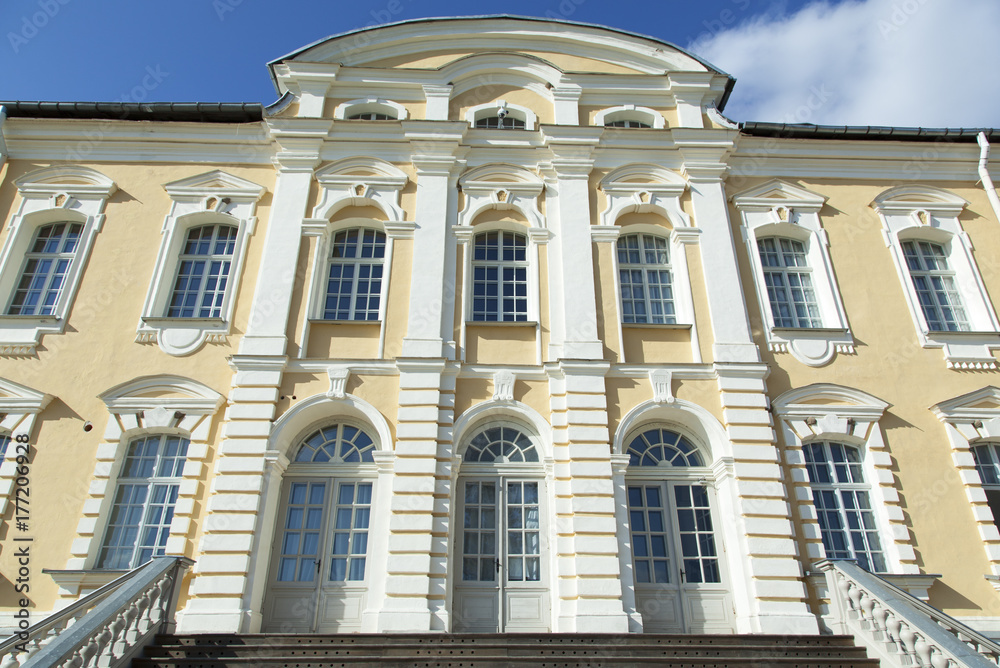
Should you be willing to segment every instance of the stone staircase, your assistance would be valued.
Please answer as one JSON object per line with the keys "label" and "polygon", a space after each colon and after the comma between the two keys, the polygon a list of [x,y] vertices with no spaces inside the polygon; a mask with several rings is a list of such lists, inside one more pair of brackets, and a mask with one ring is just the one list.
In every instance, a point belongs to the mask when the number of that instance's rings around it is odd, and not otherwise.
{"label": "stone staircase", "polygon": [[669,666],[675,668],[770,668],[799,667],[848,668],[879,667],[879,661],[872,659],[847,636],[708,635],[629,634],[623,635],[575,634],[424,634],[381,635],[359,634],[328,635],[236,634],[224,635],[163,635],[145,649],[143,657],[133,660],[132,668],[218,668],[259,666],[297,668],[376,666],[380,668],[495,668],[527,666],[553,668],[576,666],[611,667]]}

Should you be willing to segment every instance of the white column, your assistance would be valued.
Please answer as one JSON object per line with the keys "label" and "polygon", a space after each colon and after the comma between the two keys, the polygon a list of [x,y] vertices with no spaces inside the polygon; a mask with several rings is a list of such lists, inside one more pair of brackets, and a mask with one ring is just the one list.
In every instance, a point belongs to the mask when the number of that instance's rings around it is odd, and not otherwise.
{"label": "white column", "polygon": [[403,341],[402,356],[410,358],[455,358],[454,344],[446,346],[451,337],[454,312],[443,312],[444,295],[455,293],[455,250],[449,231],[457,216],[457,172],[461,167],[459,142],[466,123],[449,124],[442,132],[441,123],[403,122],[406,134],[413,144],[413,163],[417,170],[417,191],[413,253],[414,260],[410,288],[410,304],[407,331]]}
{"label": "white column", "polygon": [[719,362],[760,362],[759,352],[751,333],[745,297],[743,292],[732,228],[729,217],[725,190],[722,178],[728,168],[718,160],[704,159],[704,149],[692,145],[692,150],[681,149],[685,155],[684,169],[690,185],[695,223],[702,231],[700,243],[705,285],[707,290],[714,338],[714,359]]}
{"label": "white column", "polygon": [[550,360],[566,359],[597,360],[603,359],[603,348],[598,331],[591,225],[589,176],[593,166],[592,153],[604,128],[589,128],[548,126],[545,130],[545,139],[554,156],[551,161],[551,176],[547,180],[547,223],[554,236],[548,246],[551,335],[548,354]]}
{"label": "white column", "polygon": [[444,121],[448,120],[449,112],[449,105],[453,86],[449,85],[440,86],[438,85],[424,85],[423,89],[426,101],[425,116],[425,120],[440,121]]}
{"label": "white column", "polygon": [[270,130],[282,148],[275,158],[278,171],[270,217],[253,300],[251,316],[240,344],[240,353],[248,355],[284,355],[286,350],[286,335],[302,234],[302,222],[306,215],[314,167],[319,164],[319,153],[323,140],[332,122],[291,119],[281,123],[273,121]]}

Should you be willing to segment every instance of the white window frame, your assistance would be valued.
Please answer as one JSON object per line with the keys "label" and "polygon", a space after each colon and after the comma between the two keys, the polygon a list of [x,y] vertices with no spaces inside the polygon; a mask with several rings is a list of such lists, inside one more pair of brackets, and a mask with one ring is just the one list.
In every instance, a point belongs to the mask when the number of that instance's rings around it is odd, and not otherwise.
{"label": "white window frame", "polygon": [[[506,229],[494,229],[475,229],[469,246],[470,254],[470,285],[472,289],[468,302],[468,321],[478,324],[505,323],[526,323],[534,321],[530,318],[532,311],[531,285],[530,238],[526,231],[517,231]],[[498,273],[496,284],[498,288],[496,311],[485,310],[483,318],[477,317],[475,288],[477,283],[475,275],[477,268],[496,268]],[[523,269],[525,278],[523,283],[525,292],[523,297],[514,294],[515,303],[523,298],[525,307],[523,315],[516,310],[512,312],[513,320],[506,319],[507,313],[504,307],[504,287],[511,282],[504,280],[503,274],[508,270]],[[498,258],[494,260],[477,260],[475,256],[477,241],[482,235],[498,234]],[[524,243],[523,248],[524,260],[505,260],[502,256],[505,242],[509,234],[511,239],[522,238]],[[523,318],[516,318],[521,314]],[[516,278],[513,284],[517,285]]]}
{"label": "white window frame", "polygon": [[134,438],[145,435],[174,434],[188,439],[189,443],[169,537],[165,549],[166,555],[187,556],[189,542],[194,535],[197,500],[202,492],[205,472],[209,462],[209,449],[214,417],[225,402],[224,397],[205,385],[181,376],[161,375],[139,378],[116,386],[99,395],[109,411],[102,442],[97,447],[95,468],[85,498],[82,514],[65,571],[54,571],[51,576],[59,585],[76,596],[82,588],[93,589],[113,579],[116,573],[96,569],[125,451]]}
{"label": "white window frame", "polygon": [[[0,315],[0,355],[15,356],[33,355],[44,334],[58,334],[63,332],[82,279],[83,269],[87,264],[97,235],[103,226],[107,201],[118,190],[114,181],[91,169],[69,165],[32,171],[14,181],[21,198],[17,211],[9,221],[0,255],[0,297],[2,308]],[[38,229],[45,225],[60,222],[82,224],[81,235],[58,299],[51,315],[10,315],[8,311],[12,297],[23,271],[25,257]]]}
{"label": "white window frame", "polygon": [[862,467],[888,573],[893,574],[914,574],[919,572],[892,471],[893,462],[885,443],[879,422],[889,404],[858,390],[826,383],[820,383],[787,391],[772,401],[772,410],[779,419],[784,445],[785,460],[791,470],[790,492],[793,496],[805,542],[805,567],[826,558],[802,444],[818,441],[833,441],[859,448],[863,456]]}
{"label": "white window frame", "polygon": [[[1000,517],[995,517],[988,503],[983,481],[977,468],[972,448],[979,445],[994,445],[1000,442],[1000,387],[986,386],[981,389],[936,404],[930,409],[945,426],[946,435],[952,450],[952,458],[965,491],[990,569],[991,584],[1000,592]],[[914,507],[935,504],[941,496],[948,493],[952,485],[942,478],[939,483],[911,501]]]}
{"label": "white window frame", "polygon": [[[381,358],[384,353],[386,328],[385,319],[396,241],[413,238],[415,223],[405,221],[405,213],[400,205],[401,191],[410,180],[405,173],[389,163],[375,158],[355,157],[335,162],[317,171],[315,175],[322,192],[320,202],[313,209],[311,216],[303,221],[302,236],[317,238],[312,256],[312,274],[308,283],[306,299],[308,306],[303,315],[302,337],[299,343],[299,358],[306,358],[312,323],[380,323],[377,358]],[[323,319],[332,241],[336,232],[350,228],[367,228],[384,232],[386,237],[378,321],[365,320],[333,321]],[[330,222],[345,207],[373,207],[381,211],[381,219],[349,217]]]}
{"label": "white window frame", "polygon": [[338,105],[334,111],[334,119],[339,120],[349,120],[351,116],[363,113],[376,113],[385,114],[392,117],[390,120],[400,121],[408,119],[408,110],[402,105],[390,100],[374,97],[351,100]]}
{"label": "white window frame", "polygon": [[527,107],[510,103],[504,100],[497,101],[474,106],[467,110],[465,118],[471,128],[475,129],[478,120],[497,116],[501,109],[506,110],[508,118],[515,118],[524,122],[524,131],[531,131],[537,128],[537,115]]}
{"label": "white window frame", "polygon": [[[651,232],[634,230],[631,226],[621,227],[621,233],[616,240],[615,246],[617,267],[618,299],[621,305],[621,320],[623,325],[676,325],[680,321],[678,315],[678,300],[676,292],[676,273],[673,262],[675,250],[670,240],[669,230]],[[626,315],[624,309],[625,300],[621,293],[623,271],[634,271],[639,270],[642,274],[643,303],[647,311],[644,321],[625,322]],[[652,309],[653,301],[650,295],[649,271],[666,271],[669,276],[668,286],[671,294],[669,302],[673,314],[663,314],[664,322],[654,323]],[[622,263],[620,255],[620,245],[626,237],[638,237],[640,259],[639,263]],[[667,255],[667,262],[663,264],[646,262],[646,238],[664,241],[664,249]],[[667,301],[662,299],[656,300],[663,304]],[[683,246],[678,251],[683,254]],[[631,317],[636,318],[634,312]]]}
{"label": "white window frame", "polygon": [[[959,217],[969,202],[947,191],[928,186],[915,185],[891,188],[877,196],[871,205],[882,221],[885,242],[890,252],[920,344],[926,348],[941,348],[948,368],[961,369],[997,369],[997,363],[991,352],[1000,348],[1000,325],[979,271],[972,256],[972,242],[959,221]],[[907,240],[932,242],[944,248],[949,269],[953,273],[968,325],[968,331],[932,331],[924,316],[902,248],[902,243]]]}
{"label": "white window frame", "polygon": [[[190,355],[209,341],[222,343],[230,332],[237,293],[240,285],[250,237],[254,234],[257,221],[255,213],[257,203],[266,190],[261,186],[218,170],[163,185],[173,202],[161,230],[161,242],[150,284],[137,328],[136,341],[142,343],[157,343],[165,353],[175,356]],[[215,224],[231,225],[238,229],[220,318],[173,318],[167,316],[170,301],[172,297],[183,250],[190,228]]]}
{"label": "white window frame", "polygon": [[[864,470],[864,448],[835,439],[808,439],[801,445],[810,483],[809,485],[813,498],[813,505],[819,523],[819,510],[816,506],[816,494],[824,492],[832,492],[836,501],[836,508],[825,508],[826,512],[836,514],[841,525],[838,529],[827,528],[825,534],[832,536],[838,533],[844,537],[847,557],[833,557],[827,553],[824,539],[824,559],[848,559],[859,561],[859,555],[864,555],[864,559],[874,568],[874,555],[878,554],[887,569],[883,570],[865,569],[875,573],[881,573],[887,570],[888,566],[872,499],[871,487]],[[845,491],[856,498],[863,494],[866,498],[869,508],[861,508],[859,503],[852,509],[860,515],[869,515],[875,527],[874,533],[877,546],[873,545],[866,531],[862,531],[865,549],[859,550],[855,547],[848,517],[850,510],[846,508],[842,498]],[[862,480],[845,482],[837,479],[837,466],[831,455],[834,445],[842,447],[845,452],[852,451],[857,452],[859,460],[856,464]],[[807,449],[819,446],[823,451],[823,463],[832,474],[830,482],[816,481],[809,475],[810,463],[805,454]],[[848,461],[845,465],[851,477],[852,463]],[[820,533],[823,538],[824,530],[820,524]]]}
{"label": "white window frame", "polygon": [[[818,215],[827,199],[823,196],[779,180],[774,180],[734,196],[732,200],[741,214],[742,224],[741,229],[756,288],[758,304],[765,327],[769,350],[776,353],[790,353],[803,364],[816,367],[829,363],[836,353],[854,354],[854,342],[833,271],[829,250],[829,241]],[[766,238],[785,238],[800,242],[805,250],[806,267],[810,275],[820,320],[819,327],[779,327],[775,322],[768,294],[765,273],[769,268],[763,266],[757,241]]]}
{"label": "white window frame", "polygon": [[631,104],[611,107],[598,111],[594,119],[594,125],[608,127],[608,123],[625,120],[633,120],[647,124],[653,129],[664,129],[666,125],[665,119],[661,114],[650,108]]}
{"label": "white window frame", "polygon": [[[320,289],[317,319],[326,322],[344,322],[373,323],[382,321],[385,311],[384,301],[387,294],[388,277],[386,276],[387,256],[390,246],[390,239],[382,228],[369,224],[356,226],[345,226],[332,230],[326,241],[326,270],[323,274]],[[349,308],[350,318],[326,318],[326,301],[329,296],[329,272],[334,263],[342,265],[353,265],[356,269],[352,284],[351,301]],[[363,236],[367,231],[382,235],[383,255],[379,258],[366,258],[359,256],[354,258],[336,259],[332,257],[332,251],[336,241],[337,235],[357,230],[362,237],[358,243],[359,250],[363,243]],[[378,307],[374,319],[357,317],[355,298],[358,293],[357,289],[359,278],[357,270],[363,264],[382,267],[378,296]]]}
{"label": "white window frame", "polygon": [[18,477],[16,460],[18,455],[16,437],[22,435],[27,436],[32,449],[39,447],[35,425],[38,416],[52,400],[53,396],[0,377],[0,433],[10,436],[11,440],[0,462],[0,515],[5,514],[14,489],[14,481]]}
{"label": "white window frame", "polygon": [[[184,455],[177,458],[182,460],[179,473],[177,469],[177,461],[172,466],[173,474],[168,476],[158,476],[155,467],[152,475],[140,478],[127,478],[119,472],[111,497],[111,505],[99,549],[96,566],[98,570],[134,569],[146,562],[138,560],[140,544],[144,533],[153,527],[166,528],[169,540],[169,526],[163,524],[162,514],[157,525],[148,523],[150,509],[153,502],[153,490],[158,487],[179,492],[172,501],[167,498],[163,505],[163,515],[169,511],[172,519],[178,501],[183,469],[190,443],[188,439],[179,434],[166,432],[135,435],[129,441],[123,454],[122,468],[128,462],[128,450],[138,441],[156,438],[158,442],[154,467],[159,464],[169,439],[174,438],[184,442]],[[137,486],[145,486],[147,491],[142,506],[141,516],[136,526],[136,540],[131,546],[132,554],[127,565],[112,567],[102,563],[105,552],[110,549],[122,549],[124,545],[114,548],[108,545],[114,529],[113,521],[119,509],[118,497],[123,485]],[[152,557],[164,555],[156,553],[165,550],[166,545],[157,545],[143,547],[152,547]],[[121,526],[134,526],[126,524]]]}

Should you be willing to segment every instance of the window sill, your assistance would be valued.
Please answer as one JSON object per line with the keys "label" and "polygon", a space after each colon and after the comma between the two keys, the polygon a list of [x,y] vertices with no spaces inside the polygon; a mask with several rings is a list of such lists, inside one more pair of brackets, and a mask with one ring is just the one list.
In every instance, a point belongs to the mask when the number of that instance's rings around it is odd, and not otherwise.
{"label": "window sill", "polygon": [[538,321],[472,321],[470,320],[465,322],[467,327],[489,326],[512,327],[517,327],[521,326],[528,327],[534,327],[538,325]]}
{"label": "window sill", "polygon": [[692,329],[693,325],[689,323],[688,324],[680,323],[622,323],[622,328],[651,329],[676,330],[688,330]]}
{"label": "window sill", "polygon": [[380,320],[333,320],[318,318],[311,318],[307,321],[311,324],[332,325],[367,325],[380,326],[383,322]]}
{"label": "window sill", "polygon": [[846,334],[848,330],[845,328],[822,328],[800,327],[772,327],[771,332],[778,334],[802,334],[806,333],[827,334]]}
{"label": "window sill", "polygon": [[141,317],[143,323],[156,327],[167,326],[174,326],[190,324],[191,325],[213,325],[220,326],[226,323],[225,319],[220,317],[209,318],[191,317]]}
{"label": "window sill", "polygon": [[993,330],[961,330],[957,331],[953,330],[930,330],[924,333],[929,337],[938,338],[953,336],[963,337],[966,336],[970,337],[975,336],[995,336],[1000,337],[1000,332]]}
{"label": "window sill", "polygon": [[9,314],[4,315],[0,315],[0,322],[21,323],[29,323],[50,324],[60,322],[61,318],[56,315],[41,315]]}

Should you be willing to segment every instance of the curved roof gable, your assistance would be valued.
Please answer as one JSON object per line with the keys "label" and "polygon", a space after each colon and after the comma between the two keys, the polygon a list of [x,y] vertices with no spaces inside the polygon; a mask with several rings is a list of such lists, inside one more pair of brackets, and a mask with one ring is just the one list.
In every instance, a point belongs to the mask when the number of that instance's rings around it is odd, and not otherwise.
{"label": "curved roof gable", "polygon": [[664,74],[668,72],[702,72],[730,76],[673,44],[650,37],[611,28],[576,22],[504,15],[416,19],[348,32],[326,38],[269,63],[273,79],[275,66],[286,61],[329,63],[358,67],[401,56],[418,57],[447,52],[519,51],[550,52],[597,60],[632,70],[639,74]]}

